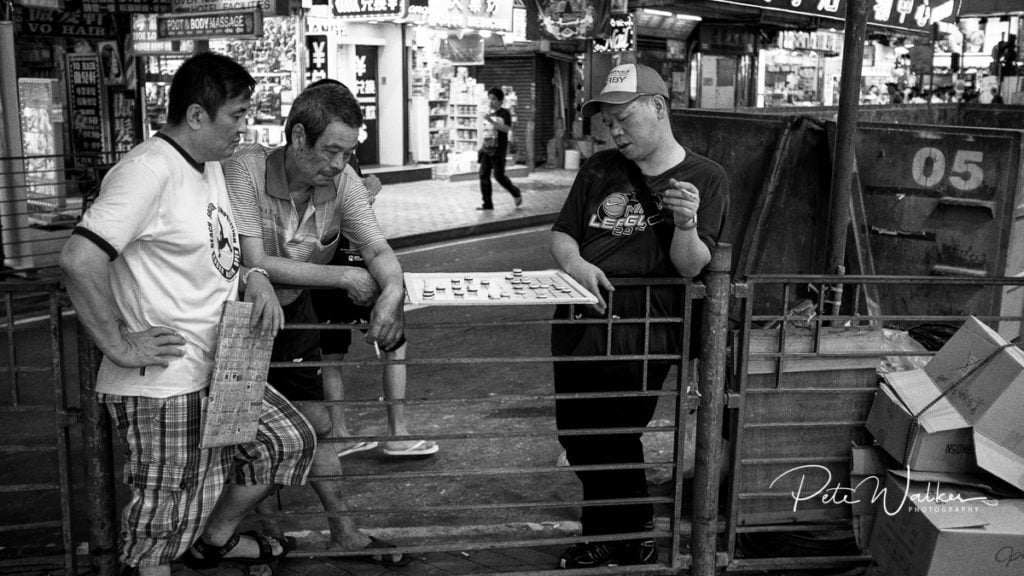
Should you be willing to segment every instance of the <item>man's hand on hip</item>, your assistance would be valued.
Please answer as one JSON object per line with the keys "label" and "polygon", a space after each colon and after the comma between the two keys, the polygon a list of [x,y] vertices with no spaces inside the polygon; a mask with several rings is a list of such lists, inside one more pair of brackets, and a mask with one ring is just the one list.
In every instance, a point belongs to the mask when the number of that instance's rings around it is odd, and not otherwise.
{"label": "man's hand on hip", "polygon": [[170,361],[175,358],[184,356],[185,339],[174,329],[166,327],[151,327],[142,331],[132,332],[122,323],[119,327],[121,335],[121,341],[108,350],[103,351],[106,356],[118,366],[125,367],[168,366]]}

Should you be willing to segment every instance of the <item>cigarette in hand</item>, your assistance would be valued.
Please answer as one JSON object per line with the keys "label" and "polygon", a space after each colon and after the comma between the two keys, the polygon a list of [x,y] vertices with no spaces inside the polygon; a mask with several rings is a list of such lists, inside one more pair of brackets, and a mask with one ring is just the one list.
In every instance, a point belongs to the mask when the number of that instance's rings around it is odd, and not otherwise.
{"label": "cigarette in hand", "polygon": [[374,341],[374,348],[377,359],[381,359],[381,351],[379,345],[377,341]]}

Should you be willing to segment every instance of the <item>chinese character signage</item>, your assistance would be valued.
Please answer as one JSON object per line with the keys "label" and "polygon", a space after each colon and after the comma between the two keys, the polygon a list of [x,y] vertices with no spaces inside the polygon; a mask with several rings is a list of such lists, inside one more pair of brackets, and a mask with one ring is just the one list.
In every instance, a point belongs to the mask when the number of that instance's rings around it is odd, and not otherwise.
{"label": "chinese character signage", "polygon": [[355,75],[356,81],[353,92],[362,111],[364,123],[360,131],[359,144],[357,150],[357,157],[361,166],[379,164],[378,135],[378,59],[377,46],[356,45],[356,66]]}
{"label": "chinese character signage", "polygon": [[217,11],[246,10],[259,7],[264,15],[289,16],[289,0],[170,0],[171,11],[188,13]]}
{"label": "chinese character signage", "polygon": [[161,13],[169,11],[171,7],[169,0],[65,0],[67,11],[75,11],[73,4],[77,3],[81,5],[81,11],[88,12],[133,13]]}
{"label": "chinese character signage", "polygon": [[[470,29],[509,32],[513,30],[513,0],[429,0],[425,17],[418,20],[431,26],[458,29]],[[422,9],[410,4],[410,15],[419,13]]]}
{"label": "chinese character signage", "polygon": [[104,38],[113,35],[114,29],[112,17],[108,14],[97,13],[63,12],[30,8],[14,7],[15,34],[26,36]]}
{"label": "chinese character signage", "polygon": [[192,54],[194,47],[194,42],[190,40],[157,40],[157,15],[135,15],[132,20],[131,49],[136,55],[186,54]]}
{"label": "chinese character signage", "polygon": [[258,9],[244,11],[206,12],[201,13],[157,16],[157,39],[174,39],[231,38],[262,38],[262,12]]}
{"label": "chinese character signage", "polygon": [[400,18],[406,16],[407,0],[330,0],[331,10],[336,17],[355,20],[382,19]]}
{"label": "chinese character signage", "polygon": [[561,0],[536,0],[538,3],[539,39],[562,40],[604,38],[609,34],[610,16],[611,7],[608,0],[577,0],[572,2]]}
{"label": "chinese character signage", "polygon": [[307,34],[305,38],[306,50],[306,81],[307,85],[328,77],[328,39],[326,35],[319,35]]}
{"label": "chinese character signage", "polygon": [[104,131],[102,119],[103,104],[100,83],[100,62],[97,54],[68,54],[67,59],[69,105],[71,116],[71,133],[73,137],[74,153],[78,154],[99,153],[104,151]]}
{"label": "chinese character signage", "polygon": [[[944,21],[952,22],[959,12],[962,0],[868,0],[867,24],[873,26],[898,29],[914,32],[925,32],[933,22]],[[742,5],[776,11],[781,11],[841,20],[845,18],[846,0],[713,0],[719,2]]]}

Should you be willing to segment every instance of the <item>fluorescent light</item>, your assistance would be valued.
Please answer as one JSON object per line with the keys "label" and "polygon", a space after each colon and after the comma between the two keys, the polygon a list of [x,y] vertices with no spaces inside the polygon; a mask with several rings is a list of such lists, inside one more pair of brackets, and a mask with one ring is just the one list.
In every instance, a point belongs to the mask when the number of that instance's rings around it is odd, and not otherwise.
{"label": "fluorescent light", "polygon": [[675,14],[675,18],[682,20],[699,22],[703,19],[699,16],[685,14]]}
{"label": "fluorescent light", "polygon": [[658,16],[671,17],[673,16],[673,13],[671,12],[661,10],[646,8],[643,9],[646,14]]}

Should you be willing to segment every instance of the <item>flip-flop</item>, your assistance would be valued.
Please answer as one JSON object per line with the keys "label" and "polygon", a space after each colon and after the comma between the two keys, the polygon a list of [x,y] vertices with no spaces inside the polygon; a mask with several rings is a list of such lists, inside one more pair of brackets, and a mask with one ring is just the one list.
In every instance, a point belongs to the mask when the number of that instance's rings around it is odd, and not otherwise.
{"label": "flip-flop", "polygon": [[338,452],[337,456],[340,458],[348,455],[363,451],[372,450],[378,446],[378,442],[374,441],[360,441]]}
{"label": "flip-flop", "polygon": [[371,540],[370,544],[363,548],[363,551],[374,552],[378,552],[363,555],[339,557],[342,559],[347,559],[361,561],[386,566],[404,566],[409,564],[412,560],[411,556],[404,553],[400,553],[400,560],[394,560],[394,555],[387,550],[396,548],[396,546],[386,541],[380,539],[373,536],[368,536]]}
{"label": "flip-flop", "polygon": [[420,440],[403,449],[389,449],[386,443],[383,449],[383,453],[390,457],[415,457],[428,456],[439,452],[439,446],[435,443],[431,444],[424,440]]}

